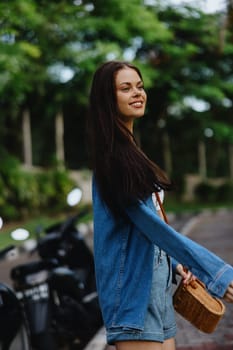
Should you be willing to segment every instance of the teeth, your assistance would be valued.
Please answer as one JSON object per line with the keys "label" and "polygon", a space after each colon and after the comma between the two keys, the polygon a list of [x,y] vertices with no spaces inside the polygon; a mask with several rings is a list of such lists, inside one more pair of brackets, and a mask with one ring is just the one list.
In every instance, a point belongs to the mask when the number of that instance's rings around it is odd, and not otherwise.
{"label": "teeth", "polygon": [[142,102],[136,102],[134,103],[131,104],[135,106],[138,107],[142,106]]}

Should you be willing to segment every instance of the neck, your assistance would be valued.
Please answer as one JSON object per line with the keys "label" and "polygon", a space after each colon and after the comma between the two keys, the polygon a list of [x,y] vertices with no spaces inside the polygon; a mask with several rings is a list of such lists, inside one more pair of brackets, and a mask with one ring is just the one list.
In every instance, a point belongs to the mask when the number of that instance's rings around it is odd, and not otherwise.
{"label": "neck", "polygon": [[132,135],[133,133],[133,122],[131,121],[127,122],[129,123],[125,123],[125,127],[129,130]]}

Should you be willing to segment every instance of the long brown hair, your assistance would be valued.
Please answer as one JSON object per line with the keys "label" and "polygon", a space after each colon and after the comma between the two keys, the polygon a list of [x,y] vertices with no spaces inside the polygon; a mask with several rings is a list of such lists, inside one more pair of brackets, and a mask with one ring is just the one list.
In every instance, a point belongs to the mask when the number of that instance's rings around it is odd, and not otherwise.
{"label": "long brown hair", "polygon": [[151,193],[160,189],[171,189],[171,184],[164,172],[142,152],[131,133],[122,123],[118,112],[116,95],[115,78],[117,72],[122,69],[127,68],[131,68],[135,70],[141,79],[143,79],[139,69],[130,63],[117,61],[110,61],[105,63],[96,70],[93,79],[90,94],[89,110],[88,117],[87,130],[89,137],[89,148],[91,152],[91,156],[94,174],[102,198],[107,205],[114,214],[122,213],[125,206],[140,200],[146,199]]}

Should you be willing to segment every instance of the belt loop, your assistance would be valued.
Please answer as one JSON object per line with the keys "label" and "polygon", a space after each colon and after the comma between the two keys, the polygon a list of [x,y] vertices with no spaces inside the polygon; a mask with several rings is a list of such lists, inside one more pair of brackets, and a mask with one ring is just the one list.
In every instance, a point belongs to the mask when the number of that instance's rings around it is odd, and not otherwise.
{"label": "belt loop", "polygon": [[159,261],[161,264],[162,260],[162,251],[159,247]]}

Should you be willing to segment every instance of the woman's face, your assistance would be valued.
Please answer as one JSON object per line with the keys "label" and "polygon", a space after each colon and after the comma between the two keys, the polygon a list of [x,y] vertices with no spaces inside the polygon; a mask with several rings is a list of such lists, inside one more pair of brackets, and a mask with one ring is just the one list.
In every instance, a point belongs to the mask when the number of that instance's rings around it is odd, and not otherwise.
{"label": "woman's face", "polygon": [[115,78],[116,92],[117,103],[118,109],[120,113],[121,118],[127,128],[132,132],[133,128],[133,123],[135,119],[143,116],[145,109],[147,97],[144,90],[144,86],[142,81],[136,70],[127,67],[118,71]]}

